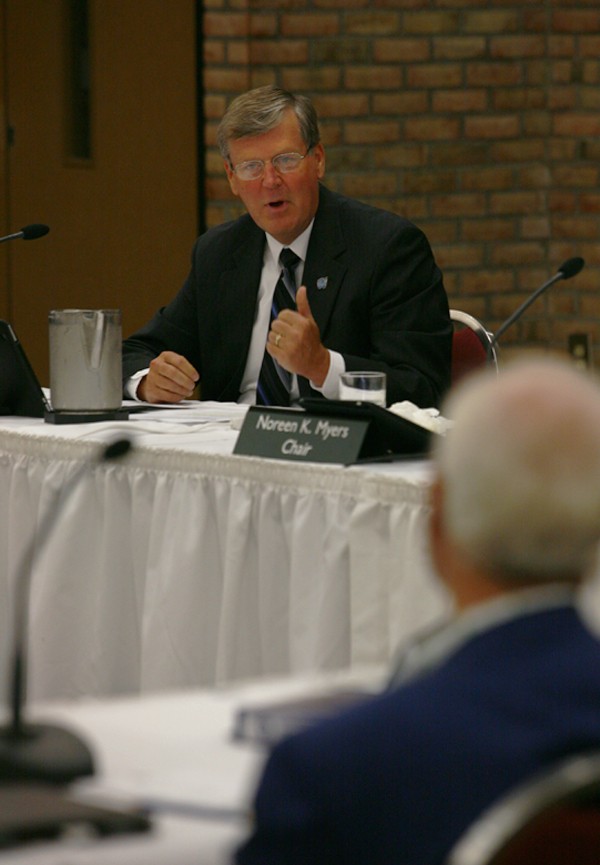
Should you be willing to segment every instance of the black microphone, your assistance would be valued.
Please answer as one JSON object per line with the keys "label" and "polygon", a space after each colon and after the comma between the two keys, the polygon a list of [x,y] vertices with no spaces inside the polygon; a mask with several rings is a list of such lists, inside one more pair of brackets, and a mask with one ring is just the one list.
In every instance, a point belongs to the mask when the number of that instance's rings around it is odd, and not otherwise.
{"label": "black microphone", "polygon": [[568,279],[578,274],[583,268],[585,263],[583,258],[579,257],[574,257],[565,261],[559,268],[556,274],[542,285],[504,322],[492,338],[492,344],[495,345],[500,337],[544,291],[556,282],[563,279]]}
{"label": "black microphone", "polygon": [[568,279],[578,274],[583,268],[585,263],[583,258],[579,257],[573,257],[564,262],[558,270],[558,274],[562,274],[562,278]]}
{"label": "black microphone", "polygon": [[[12,637],[13,654],[9,671],[9,702],[11,710],[9,723],[0,727],[0,785],[9,782],[41,781],[60,784],[67,783],[80,776],[94,774],[93,761],[88,747],[70,731],[48,724],[26,724],[23,718],[26,690],[27,659],[26,655],[30,592],[34,565],[49,538],[65,504],[90,466],[90,462],[84,462],[60,492],[56,503],[45,512],[40,524],[39,531],[33,535],[24,552],[15,576],[14,631]],[[102,449],[97,464],[119,459],[129,452],[132,446],[130,439],[119,439]]]}
{"label": "black microphone", "polygon": [[31,240],[36,239],[45,235],[50,231],[49,226],[42,224],[31,224],[24,227],[19,231],[0,238],[0,243],[17,239]]}

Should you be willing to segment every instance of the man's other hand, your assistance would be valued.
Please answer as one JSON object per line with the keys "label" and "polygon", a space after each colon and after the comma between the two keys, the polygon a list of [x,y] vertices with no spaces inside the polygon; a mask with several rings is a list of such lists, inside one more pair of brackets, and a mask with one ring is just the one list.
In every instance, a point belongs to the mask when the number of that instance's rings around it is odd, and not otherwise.
{"label": "man's other hand", "polygon": [[191,364],[182,356],[170,351],[164,351],[150,362],[148,374],[141,381],[137,390],[137,396],[144,401],[150,403],[176,403],[191,396],[199,378],[199,374]]}

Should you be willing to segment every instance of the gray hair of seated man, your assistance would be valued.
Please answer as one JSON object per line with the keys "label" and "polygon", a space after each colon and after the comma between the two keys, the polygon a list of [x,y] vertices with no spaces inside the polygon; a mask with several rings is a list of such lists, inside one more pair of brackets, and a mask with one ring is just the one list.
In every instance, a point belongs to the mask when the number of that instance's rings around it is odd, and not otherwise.
{"label": "gray hair of seated man", "polygon": [[287,111],[293,110],[297,116],[302,137],[308,150],[320,142],[320,134],[316,110],[308,97],[297,95],[272,85],[268,85],[248,91],[234,99],[225,112],[217,131],[217,144],[223,160],[229,161],[229,143],[233,140],[262,134],[271,130],[281,123]]}
{"label": "gray hair of seated man", "polygon": [[600,385],[592,376],[557,358],[535,358],[518,361],[502,370],[497,376],[489,372],[479,373],[450,393],[442,411],[455,422],[452,430],[434,446],[433,454],[445,489],[444,514],[446,529],[453,541],[476,564],[501,582],[520,583],[578,580],[590,572],[597,560],[600,537]]}

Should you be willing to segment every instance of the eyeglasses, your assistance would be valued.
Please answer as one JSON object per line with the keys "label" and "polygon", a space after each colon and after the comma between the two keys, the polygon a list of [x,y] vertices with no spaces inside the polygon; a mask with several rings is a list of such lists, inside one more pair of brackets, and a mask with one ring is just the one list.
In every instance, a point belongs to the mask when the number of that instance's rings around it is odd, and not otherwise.
{"label": "eyeglasses", "polygon": [[296,152],[291,152],[279,154],[269,160],[248,160],[231,167],[234,172],[240,179],[248,181],[257,179],[263,176],[266,164],[270,162],[275,170],[280,174],[287,174],[295,171],[310,152],[310,146],[304,155]]}

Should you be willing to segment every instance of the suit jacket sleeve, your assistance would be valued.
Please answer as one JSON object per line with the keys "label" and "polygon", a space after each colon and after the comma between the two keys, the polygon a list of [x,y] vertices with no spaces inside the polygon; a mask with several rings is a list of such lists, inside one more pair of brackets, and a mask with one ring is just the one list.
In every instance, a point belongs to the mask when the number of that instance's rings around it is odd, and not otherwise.
{"label": "suit jacket sleeve", "polygon": [[316,865],[334,865],[335,859],[331,836],[331,828],[327,824],[317,791],[313,788],[307,789],[303,770],[298,771],[297,757],[288,741],[278,745],[268,761],[254,801],[254,832],[236,852],[235,865]]}
{"label": "suit jacket sleeve", "polygon": [[169,303],[158,311],[151,321],[125,340],[123,346],[123,376],[125,380],[138,370],[146,368],[152,359],[166,349],[185,356],[200,374],[201,399],[234,402],[239,398],[240,386],[250,344],[262,264],[265,236],[247,215],[237,220],[211,229],[197,239],[194,246],[189,274],[181,289]]}

